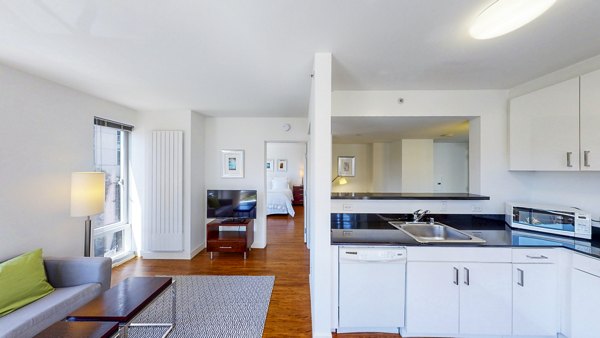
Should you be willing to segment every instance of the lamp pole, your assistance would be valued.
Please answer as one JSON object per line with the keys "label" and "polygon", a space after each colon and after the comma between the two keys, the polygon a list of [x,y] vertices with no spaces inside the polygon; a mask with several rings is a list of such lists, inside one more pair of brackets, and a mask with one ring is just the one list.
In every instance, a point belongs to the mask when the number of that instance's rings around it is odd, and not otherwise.
{"label": "lamp pole", "polygon": [[85,221],[85,229],[84,250],[84,256],[86,257],[90,257],[91,237],[91,220],[90,216],[87,216],[87,218]]}

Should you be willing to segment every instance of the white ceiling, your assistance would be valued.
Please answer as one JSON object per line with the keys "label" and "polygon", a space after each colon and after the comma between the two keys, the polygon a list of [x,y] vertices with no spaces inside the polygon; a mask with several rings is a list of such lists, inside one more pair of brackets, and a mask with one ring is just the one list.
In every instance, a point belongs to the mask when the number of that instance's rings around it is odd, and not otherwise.
{"label": "white ceiling", "polygon": [[137,109],[189,109],[215,116],[307,116],[312,60],[315,52],[332,52],[334,57],[334,89],[506,89],[566,66],[600,54],[600,0],[557,0],[556,5],[532,23],[506,36],[484,41],[471,39],[466,31],[477,14],[495,0],[180,0],[170,1],[148,0],[0,0],[0,62],[112,101]]}
{"label": "white ceiling", "polygon": [[422,117],[332,117],[332,135],[333,143],[342,144],[354,144],[398,141],[404,139],[433,139],[437,142],[468,142],[469,138],[469,122],[463,117],[436,117],[432,116]]}

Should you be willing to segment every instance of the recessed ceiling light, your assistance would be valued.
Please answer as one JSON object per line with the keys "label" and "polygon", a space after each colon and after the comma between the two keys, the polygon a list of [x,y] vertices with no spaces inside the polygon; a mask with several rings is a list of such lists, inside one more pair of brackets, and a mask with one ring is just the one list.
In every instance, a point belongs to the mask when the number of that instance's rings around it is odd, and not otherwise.
{"label": "recessed ceiling light", "polygon": [[482,12],[471,27],[469,31],[470,35],[476,39],[488,39],[503,35],[519,28],[530,22],[542,14],[554,4],[556,0],[497,0]]}

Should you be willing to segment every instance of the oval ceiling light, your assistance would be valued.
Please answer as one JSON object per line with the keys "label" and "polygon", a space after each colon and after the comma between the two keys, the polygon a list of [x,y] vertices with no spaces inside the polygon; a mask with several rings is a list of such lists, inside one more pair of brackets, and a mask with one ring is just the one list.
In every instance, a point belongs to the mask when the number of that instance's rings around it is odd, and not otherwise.
{"label": "oval ceiling light", "polygon": [[542,14],[554,4],[557,0],[497,0],[484,10],[479,16],[469,30],[470,35],[476,39],[488,39],[500,36],[515,30],[529,23]]}

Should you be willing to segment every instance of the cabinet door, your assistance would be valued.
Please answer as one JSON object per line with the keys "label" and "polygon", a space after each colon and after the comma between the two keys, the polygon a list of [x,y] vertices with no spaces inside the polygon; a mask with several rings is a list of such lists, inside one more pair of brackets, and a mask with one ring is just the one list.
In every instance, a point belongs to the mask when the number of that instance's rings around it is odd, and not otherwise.
{"label": "cabinet door", "polygon": [[557,270],[555,264],[513,264],[513,335],[527,335],[554,336],[558,331],[558,303]]}
{"label": "cabinet door", "polygon": [[588,171],[600,171],[600,70],[581,76],[581,95],[580,99],[581,105],[580,118],[581,122],[580,127],[580,148],[581,170]]}
{"label": "cabinet door", "polygon": [[406,315],[406,329],[408,333],[427,334],[458,334],[459,312],[459,305],[458,264],[435,262],[407,262]]}
{"label": "cabinet door", "polygon": [[600,332],[600,322],[598,319],[598,304],[600,304],[600,277],[576,269],[572,269],[572,276],[571,299],[571,338],[597,338]]}
{"label": "cabinet door", "polygon": [[460,333],[475,335],[510,335],[512,327],[512,264],[508,263],[464,263],[461,272],[460,297]]}
{"label": "cabinet door", "polygon": [[579,170],[579,78],[575,78],[510,100],[509,125],[509,136],[510,170],[570,171]]}

